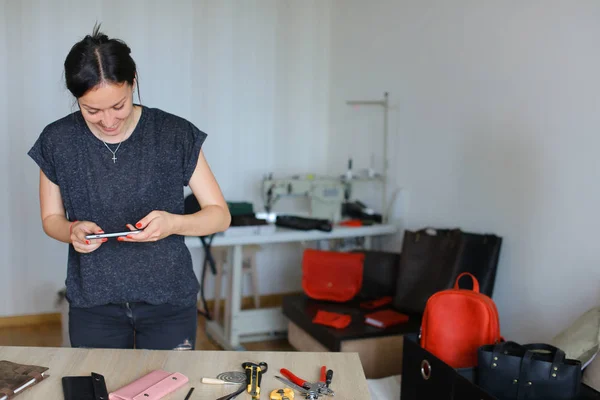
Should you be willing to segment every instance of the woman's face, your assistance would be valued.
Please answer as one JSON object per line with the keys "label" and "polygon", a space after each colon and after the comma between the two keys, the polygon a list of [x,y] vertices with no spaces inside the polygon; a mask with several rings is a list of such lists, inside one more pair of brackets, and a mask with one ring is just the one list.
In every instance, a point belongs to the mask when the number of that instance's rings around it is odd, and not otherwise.
{"label": "woman's face", "polygon": [[84,95],[78,99],[82,114],[87,123],[93,127],[104,136],[117,137],[123,133],[127,129],[129,120],[133,117],[133,86],[125,82],[121,84],[107,83],[103,83],[90,90]]}

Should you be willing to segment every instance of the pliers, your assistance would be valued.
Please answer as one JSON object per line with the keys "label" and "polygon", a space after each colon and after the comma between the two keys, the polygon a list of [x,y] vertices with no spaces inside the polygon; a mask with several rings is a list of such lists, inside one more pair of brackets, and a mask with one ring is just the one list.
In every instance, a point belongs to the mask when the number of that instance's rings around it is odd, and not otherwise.
{"label": "pliers", "polygon": [[326,370],[326,366],[321,366],[320,377],[319,382],[309,382],[298,377],[288,370],[284,368],[280,370],[281,374],[290,379],[288,380],[276,375],[276,378],[292,388],[298,391],[308,400],[316,400],[322,396],[334,396],[334,391],[329,388],[333,375],[333,370]]}

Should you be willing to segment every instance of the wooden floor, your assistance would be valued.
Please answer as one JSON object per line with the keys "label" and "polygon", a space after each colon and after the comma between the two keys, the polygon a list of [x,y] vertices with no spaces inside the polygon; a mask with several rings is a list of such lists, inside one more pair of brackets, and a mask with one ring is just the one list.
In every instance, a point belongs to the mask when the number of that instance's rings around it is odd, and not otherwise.
{"label": "wooden floor", "polygon": [[[62,334],[60,321],[36,325],[13,327],[6,327],[0,328],[0,346],[21,346],[44,347],[60,347],[62,342]],[[287,340],[279,340],[275,341],[259,342],[243,344],[246,349],[252,351],[292,351],[294,350]],[[204,324],[204,318],[199,316],[198,328],[196,344],[196,350],[221,350],[220,346],[210,340],[205,333]]]}

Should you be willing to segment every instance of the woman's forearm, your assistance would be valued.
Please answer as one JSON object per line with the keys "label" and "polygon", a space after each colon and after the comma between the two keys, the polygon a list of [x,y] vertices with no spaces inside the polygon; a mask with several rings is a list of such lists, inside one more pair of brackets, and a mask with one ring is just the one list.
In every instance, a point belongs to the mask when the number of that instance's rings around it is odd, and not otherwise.
{"label": "woman's forearm", "polygon": [[71,243],[70,234],[70,228],[71,222],[67,220],[64,216],[60,215],[51,215],[44,218],[42,223],[44,232],[49,236],[59,241],[66,243]]}
{"label": "woman's forearm", "polygon": [[173,234],[185,236],[204,236],[219,232],[225,231],[230,226],[231,218],[229,210],[220,206],[215,205],[207,206],[197,213],[185,215],[172,214],[173,222]]}

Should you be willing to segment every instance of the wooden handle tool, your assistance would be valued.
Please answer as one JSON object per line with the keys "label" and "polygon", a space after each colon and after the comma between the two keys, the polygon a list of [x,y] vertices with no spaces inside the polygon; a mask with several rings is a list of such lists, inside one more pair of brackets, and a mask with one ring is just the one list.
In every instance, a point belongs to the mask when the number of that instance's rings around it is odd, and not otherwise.
{"label": "wooden handle tool", "polygon": [[220,379],[210,378],[203,377],[201,380],[202,383],[207,384],[221,385],[226,384],[238,384],[240,383],[232,382],[228,382]]}

